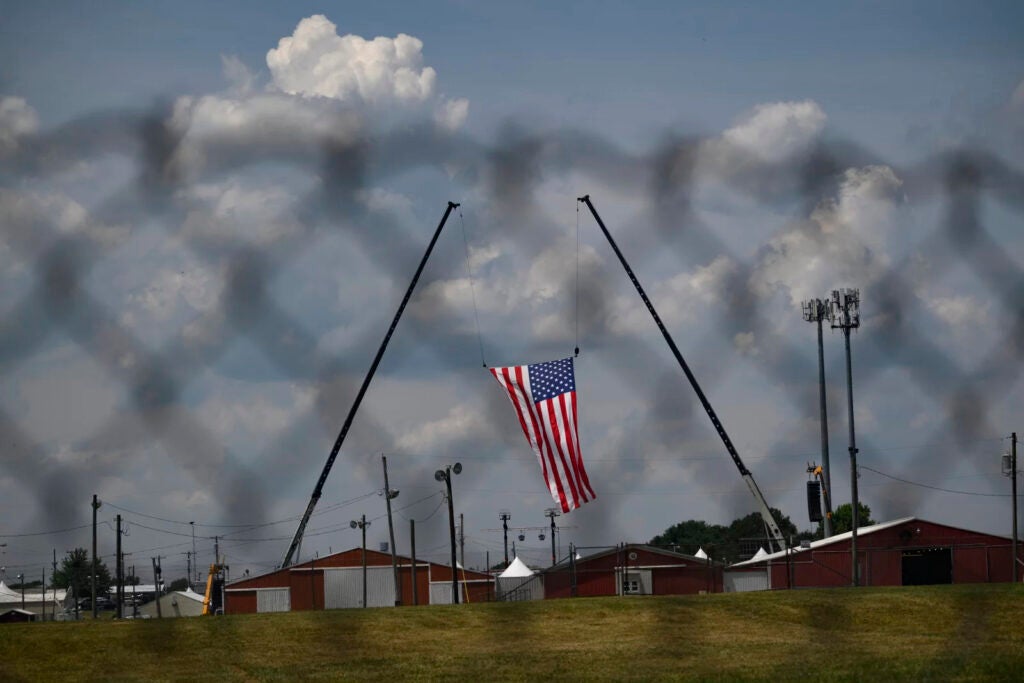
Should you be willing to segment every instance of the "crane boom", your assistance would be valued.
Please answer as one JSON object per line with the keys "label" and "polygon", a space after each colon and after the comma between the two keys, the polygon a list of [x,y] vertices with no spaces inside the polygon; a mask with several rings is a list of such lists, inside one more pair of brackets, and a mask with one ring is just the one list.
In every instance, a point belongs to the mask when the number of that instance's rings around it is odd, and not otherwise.
{"label": "crane boom", "polygon": [[674,356],[685,374],[732,459],[759,506],[761,515],[769,532],[781,551],[786,548],[784,537],[749,469],[745,466],[724,427],[654,307],[639,281],[601,219],[590,199],[589,194],[577,199],[586,204],[639,294],[662,334]]}
{"label": "crane boom", "polygon": [[452,210],[461,205],[449,201],[445,211],[410,283],[398,309],[359,390],[315,486],[313,493],[282,563],[282,567],[290,566],[304,535],[305,528],[322,493],[323,487],[350,428],[357,411],[409,300],[429,257]]}

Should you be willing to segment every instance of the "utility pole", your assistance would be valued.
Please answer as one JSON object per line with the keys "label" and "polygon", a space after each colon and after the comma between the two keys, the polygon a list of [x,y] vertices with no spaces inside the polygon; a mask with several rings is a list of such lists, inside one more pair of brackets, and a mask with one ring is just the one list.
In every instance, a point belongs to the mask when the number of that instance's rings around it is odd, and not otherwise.
{"label": "utility pole", "polygon": [[460,562],[464,571],[466,564],[465,565],[464,548],[465,541],[464,530],[464,515],[460,511],[459,518],[459,538],[460,558]]}
{"label": "utility pole", "polygon": [[350,528],[360,528],[362,532],[362,607],[367,608],[367,571],[366,548],[366,527],[371,523],[366,521],[365,513],[358,521],[354,520],[350,522]]}
{"label": "utility pole", "polygon": [[1003,463],[1002,472],[1004,476],[1010,476],[1011,482],[1012,512],[1013,516],[1012,527],[1012,581],[1017,584],[1018,578],[1018,512],[1017,489],[1017,435],[1015,431],[1011,435],[1011,452],[1003,455]]}
{"label": "utility pole", "polygon": [[187,560],[187,582],[190,589],[191,590],[193,586],[192,563],[192,553],[188,551],[186,552]]}
{"label": "utility pole", "polygon": [[504,561],[506,569],[509,564],[508,541],[508,522],[511,518],[510,511],[506,510],[501,510],[499,516],[502,522],[504,541]]}
{"label": "utility pole", "polygon": [[160,603],[161,593],[160,589],[161,577],[160,556],[152,558],[154,579],[155,597],[157,614],[158,618],[162,618],[161,604]]}
{"label": "utility pole", "polygon": [[132,584],[132,610],[133,618],[138,617],[137,602],[136,585],[137,577],[135,565],[133,564],[131,568]]}
{"label": "utility pole", "polygon": [[190,584],[194,582],[197,586],[198,582],[198,557],[196,553],[195,526],[195,521],[190,521],[191,532],[192,536],[192,553],[191,557],[195,560],[195,575],[190,574],[189,579]]}
{"label": "utility pole", "polygon": [[418,606],[418,593],[416,577],[416,559],[415,536],[415,520],[410,518],[410,531],[411,553],[412,568],[411,569],[411,578],[413,597],[413,604]]}
{"label": "utility pole", "polygon": [[557,565],[556,542],[556,533],[557,529],[554,518],[560,515],[560,510],[556,508],[549,508],[545,510],[545,516],[549,517],[550,519],[552,555],[552,566]]}
{"label": "utility pole", "polygon": [[859,289],[844,289],[832,291],[832,328],[842,328],[845,342],[848,406],[849,450],[851,470],[851,570],[852,584],[855,588],[859,583],[857,552],[857,538],[859,521],[858,477],[856,459],[858,451],[856,447],[852,381],[852,369],[850,339],[850,329],[858,329],[860,320],[859,309]]}
{"label": "utility pole", "polygon": [[121,546],[122,526],[122,518],[119,513],[116,517],[116,583],[116,613],[119,620],[123,617],[122,605],[123,589],[122,585],[123,577],[123,562]]}
{"label": "utility pole", "polygon": [[101,505],[96,494],[94,493],[92,503],[92,556],[91,579],[91,606],[92,616],[94,620],[98,617],[96,572],[98,560],[97,557],[97,511]]}
{"label": "utility pole", "polygon": [[399,495],[399,491],[390,489],[389,482],[386,456],[382,455],[382,462],[385,486],[384,493],[386,503],[393,575],[395,597],[394,602],[395,606],[400,606],[402,603],[401,586],[398,573],[394,535],[391,500]]}
{"label": "utility pole", "polygon": [[824,320],[831,320],[831,309],[827,302],[817,299],[812,299],[802,303],[803,319],[809,322],[816,322],[817,330],[819,383],[820,419],[822,464],[823,481],[826,494],[825,499],[826,513],[823,522],[824,538],[831,537],[833,532],[832,524],[831,489],[827,416],[822,327]]}
{"label": "utility pole", "polygon": [[1011,491],[1014,498],[1014,583],[1017,584],[1017,431],[1010,435],[1010,468],[1012,471]]}
{"label": "utility pole", "polygon": [[53,590],[54,596],[54,606],[51,611],[52,611],[53,620],[55,620],[56,590],[57,592],[56,577],[57,569],[56,554],[56,550],[54,547],[53,552],[53,565],[52,563],[53,570],[52,574],[54,586]]}

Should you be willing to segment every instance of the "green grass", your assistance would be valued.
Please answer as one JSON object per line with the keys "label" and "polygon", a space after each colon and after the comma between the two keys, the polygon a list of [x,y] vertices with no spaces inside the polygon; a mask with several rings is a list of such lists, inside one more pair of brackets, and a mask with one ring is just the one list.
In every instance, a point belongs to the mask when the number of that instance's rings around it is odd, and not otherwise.
{"label": "green grass", "polygon": [[402,680],[664,680],[690,678],[720,680],[1020,680],[1024,673],[1024,587],[1005,584],[943,587],[815,590],[699,596],[579,599],[523,603],[332,611],[163,620],[0,625],[0,680],[125,680],[263,679]]}

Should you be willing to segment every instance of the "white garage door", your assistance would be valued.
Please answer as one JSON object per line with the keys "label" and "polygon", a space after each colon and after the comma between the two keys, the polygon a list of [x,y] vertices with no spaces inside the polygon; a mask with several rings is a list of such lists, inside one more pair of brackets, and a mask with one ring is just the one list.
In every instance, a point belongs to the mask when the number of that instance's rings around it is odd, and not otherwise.
{"label": "white garage door", "polygon": [[257,590],[257,613],[272,612],[286,612],[290,610],[290,588],[276,588],[274,589],[267,589]]}

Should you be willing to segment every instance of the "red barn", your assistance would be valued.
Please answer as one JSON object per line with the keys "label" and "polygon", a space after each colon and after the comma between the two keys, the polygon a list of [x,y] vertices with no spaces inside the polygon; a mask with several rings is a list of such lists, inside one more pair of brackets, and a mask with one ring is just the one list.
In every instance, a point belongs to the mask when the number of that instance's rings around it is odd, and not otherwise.
{"label": "red barn", "polygon": [[576,560],[570,564],[563,563],[544,572],[544,598],[628,595],[671,595],[722,592],[722,565],[713,561],[641,544],[624,544]]}
{"label": "red barn", "polygon": [[[909,517],[858,529],[857,552],[859,586],[889,586],[957,583],[1007,582],[1012,580],[1012,546],[1009,538]],[[725,571],[725,591],[851,586],[851,532],[812,542],[809,548],[795,548],[734,564]]]}
{"label": "red barn", "polygon": [[[253,577],[246,577],[232,582],[225,587],[225,614],[362,607],[364,590],[361,548],[355,548]],[[390,554],[367,549],[366,554],[366,607],[395,606],[395,588]],[[452,572],[449,566],[417,559],[415,580],[416,588],[415,604],[450,604],[452,600]],[[474,602],[493,599],[493,584],[489,574],[459,568],[460,602]],[[397,560],[402,605],[414,605],[412,563],[409,558],[398,556]]]}

